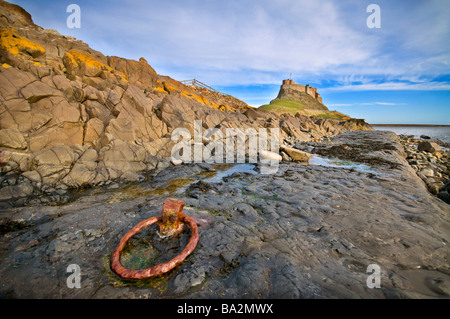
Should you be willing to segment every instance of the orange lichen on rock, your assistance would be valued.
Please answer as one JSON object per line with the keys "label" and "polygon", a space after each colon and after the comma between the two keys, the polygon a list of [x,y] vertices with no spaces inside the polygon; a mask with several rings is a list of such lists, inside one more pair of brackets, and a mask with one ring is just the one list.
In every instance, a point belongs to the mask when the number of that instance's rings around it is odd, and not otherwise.
{"label": "orange lichen on rock", "polygon": [[167,93],[167,91],[165,91],[163,87],[153,87],[152,89],[159,92],[163,93]]}
{"label": "orange lichen on rock", "polygon": [[178,89],[170,85],[166,82],[164,80],[163,84],[164,90],[169,93],[173,91],[179,91]]}
{"label": "orange lichen on rock", "polygon": [[45,54],[45,48],[38,43],[19,36],[15,30],[9,28],[7,29],[2,29],[0,32],[0,48],[5,50],[9,52],[15,56],[20,56],[21,53],[25,53],[29,55],[34,58],[38,57]]}
{"label": "orange lichen on rock", "polygon": [[81,51],[73,49],[67,52],[66,52],[63,58],[63,62],[65,66],[68,73],[72,75],[77,75],[84,76],[82,75],[91,76],[99,76],[105,70],[111,71],[112,69],[106,65],[96,60],[93,56],[86,52]]}
{"label": "orange lichen on rock", "polygon": [[232,107],[228,106],[230,105],[220,104],[222,105],[218,105],[217,108],[218,110],[225,111],[231,111],[233,110]]}
{"label": "orange lichen on rock", "polygon": [[217,110],[222,111],[230,111],[233,109],[228,105],[227,105],[215,103],[207,99],[206,97],[192,93],[186,91],[182,91],[181,94],[182,95],[195,100],[202,104]]}
{"label": "orange lichen on rock", "polygon": [[84,51],[73,49],[67,52],[66,52],[63,58],[63,62],[66,69],[67,73],[71,75],[82,76],[98,77],[104,72],[108,72],[112,74],[117,75],[121,81],[127,82],[128,80],[127,76],[120,72],[97,60],[90,54]]}
{"label": "orange lichen on rock", "polygon": [[198,100],[197,101],[202,104],[208,105],[208,101],[207,99],[203,97],[186,91],[182,91],[181,94],[182,95],[192,99]]}
{"label": "orange lichen on rock", "polygon": [[40,63],[36,61],[31,61],[32,64],[38,67],[46,67]]}

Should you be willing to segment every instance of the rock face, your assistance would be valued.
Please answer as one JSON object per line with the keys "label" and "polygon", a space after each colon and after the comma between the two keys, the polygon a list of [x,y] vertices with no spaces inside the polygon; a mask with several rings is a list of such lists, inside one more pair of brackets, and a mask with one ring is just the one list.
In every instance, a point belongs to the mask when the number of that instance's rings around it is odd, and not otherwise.
{"label": "rock face", "polygon": [[[280,128],[280,144],[291,147],[297,142],[333,136],[345,131],[365,128],[363,123],[297,116],[286,114],[280,115],[251,108],[245,103],[233,97],[204,88],[186,85],[169,77],[158,75],[143,57],[138,61],[115,57],[108,57],[92,49],[84,42],[60,34],[53,30],[46,30],[34,24],[29,14],[18,6],[0,1],[0,150],[19,151],[25,154],[22,159],[12,158],[2,170],[20,175],[32,171],[39,174],[41,185],[49,185],[56,188],[77,187],[102,184],[111,179],[120,178],[123,174],[131,178],[142,172],[170,162],[170,153],[174,143],[171,139],[171,134],[175,128],[186,128],[193,134],[194,120],[202,120],[203,129],[252,128]],[[324,108],[314,88],[309,88],[310,92],[305,92],[305,96]],[[94,159],[86,160],[83,154],[90,154]]]}
{"label": "rock face", "polygon": [[[448,205],[430,194],[403,157],[402,147],[395,134],[375,132],[348,132],[316,146],[325,150],[337,145],[357,149],[363,154],[355,159],[384,158],[384,162],[371,166],[371,173],[358,170],[297,163],[280,163],[277,173],[269,175],[236,173],[217,182],[202,181],[192,182],[191,178],[208,173],[220,173],[219,168],[205,163],[169,167],[152,178],[131,188],[89,193],[60,206],[37,205],[3,209],[0,221],[0,248],[3,256],[0,265],[0,296],[4,298],[84,298],[88,299],[129,298],[181,298],[185,299],[286,298],[448,298],[450,294],[450,276],[448,272],[449,240],[450,242]],[[199,227],[199,241],[194,251],[183,263],[166,275],[148,280],[123,281],[110,270],[109,256],[123,235],[135,225],[147,218],[161,215],[163,204],[169,195],[185,202],[184,213],[197,219]],[[121,257],[126,267],[145,268],[148,260],[156,263],[169,260],[185,246],[190,236],[188,228],[175,240],[158,238],[155,227],[132,239],[133,243],[127,246],[128,254]],[[381,270],[381,289],[370,289],[367,285],[369,264],[377,264]],[[69,289],[66,283],[71,273],[66,271],[69,264],[77,264],[81,270],[80,289]],[[96,155],[91,149],[76,161],[91,164]],[[16,185],[0,189],[0,197],[19,193]],[[25,182],[19,191],[26,193],[30,191],[29,182]],[[388,162],[397,164],[395,169],[389,168]],[[368,140],[371,144],[370,149],[363,146]]]}

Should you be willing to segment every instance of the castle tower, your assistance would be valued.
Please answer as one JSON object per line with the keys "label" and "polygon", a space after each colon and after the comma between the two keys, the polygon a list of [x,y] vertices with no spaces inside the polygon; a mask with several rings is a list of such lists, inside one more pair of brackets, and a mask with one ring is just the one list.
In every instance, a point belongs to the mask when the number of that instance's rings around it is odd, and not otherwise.
{"label": "castle tower", "polygon": [[295,81],[290,79],[286,79],[288,80],[283,80],[282,85],[295,85]]}
{"label": "castle tower", "polygon": [[317,88],[313,87],[312,87],[308,84],[304,86],[300,84],[296,84],[294,80],[290,79],[286,79],[282,81],[282,88],[294,90],[301,92],[303,92],[309,95],[319,102],[322,103],[322,99],[319,93],[317,92]]}

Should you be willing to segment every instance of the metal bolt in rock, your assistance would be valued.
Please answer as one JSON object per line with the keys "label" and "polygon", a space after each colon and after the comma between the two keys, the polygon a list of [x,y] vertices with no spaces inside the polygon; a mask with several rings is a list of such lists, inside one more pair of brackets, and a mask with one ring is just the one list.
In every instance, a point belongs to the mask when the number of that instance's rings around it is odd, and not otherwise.
{"label": "metal bolt in rock", "polygon": [[[199,240],[198,228],[195,220],[183,213],[184,201],[169,198],[164,203],[161,216],[156,217],[152,217],[141,222],[136,225],[122,237],[117,246],[113,251],[110,258],[110,265],[112,270],[119,276],[124,279],[143,279],[163,274],[168,272],[185,260],[185,258],[193,252]],[[171,260],[167,262],[156,265],[150,268],[139,270],[133,270],[125,268],[120,262],[120,255],[127,242],[134,236],[144,229],[150,226],[156,222],[159,229],[157,234],[161,237],[175,236],[181,232],[184,224],[186,224],[190,227],[192,232],[188,243],[181,253]]]}

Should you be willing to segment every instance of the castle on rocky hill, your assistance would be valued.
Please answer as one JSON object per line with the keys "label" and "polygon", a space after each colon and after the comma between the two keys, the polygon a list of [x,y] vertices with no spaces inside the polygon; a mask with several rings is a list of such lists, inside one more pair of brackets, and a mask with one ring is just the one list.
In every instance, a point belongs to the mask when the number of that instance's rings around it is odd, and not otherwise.
{"label": "castle on rocky hill", "polygon": [[306,93],[311,96],[319,102],[322,103],[322,99],[320,95],[317,91],[317,88],[313,87],[311,87],[308,85],[305,86],[300,84],[296,84],[294,80],[288,79],[282,81],[282,88],[286,89],[290,89]]}

